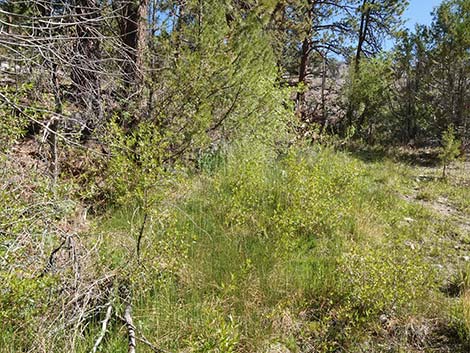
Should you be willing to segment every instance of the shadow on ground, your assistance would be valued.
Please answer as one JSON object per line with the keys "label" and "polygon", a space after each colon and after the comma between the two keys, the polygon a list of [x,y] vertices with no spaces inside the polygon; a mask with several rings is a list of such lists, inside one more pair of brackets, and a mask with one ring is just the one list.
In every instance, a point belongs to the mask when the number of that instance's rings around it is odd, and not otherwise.
{"label": "shadow on ground", "polygon": [[386,159],[390,159],[394,161],[406,164],[411,166],[428,167],[435,167],[439,166],[439,153],[437,148],[419,148],[399,147],[387,149],[382,147],[374,147],[370,148],[364,147],[350,146],[344,149],[354,157],[366,163],[371,163],[380,162]]}

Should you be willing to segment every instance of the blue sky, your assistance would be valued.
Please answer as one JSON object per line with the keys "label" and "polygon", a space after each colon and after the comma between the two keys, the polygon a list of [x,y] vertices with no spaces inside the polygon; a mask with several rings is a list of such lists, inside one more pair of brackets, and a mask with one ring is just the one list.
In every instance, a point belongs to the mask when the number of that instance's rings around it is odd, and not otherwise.
{"label": "blue sky", "polygon": [[432,20],[431,11],[442,2],[442,0],[410,0],[410,4],[407,10],[403,16],[408,20],[406,24],[407,28],[413,29],[416,23],[421,24],[430,24]]}
{"label": "blue sky", "polygon": [[[416,24],[430,25],[432,21],[432,17],[431,13],[435,7],[437,7],[444,0],[409,0],[409,5],[407,9],[404,14],[405,26],[411,30],[413,30]],[[390,38],[386,39],[385,38],[384,47],[387,50],[392,48],[394,44],[394,40]]]}

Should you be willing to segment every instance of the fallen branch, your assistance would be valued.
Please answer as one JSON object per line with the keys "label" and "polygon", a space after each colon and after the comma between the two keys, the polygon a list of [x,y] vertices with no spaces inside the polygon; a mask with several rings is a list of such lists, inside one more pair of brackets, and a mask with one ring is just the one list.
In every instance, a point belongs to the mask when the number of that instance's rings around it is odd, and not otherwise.
{"label": "fallen branch", "polygon": [[145,228],[145,227],[147,220],[148,214],[149,213],[145,212],[142,224],[138,235],[137,244],[137,251],[136,249],[137,255],[137,259],[140,264],[140,260],[141,244],[143,235]]}
{"label": "fallen branch", "polygon": [[111,317],[112,311],[112,307],[111,303],[109,303],[107,309],[106,315],[105,318],[102,323],[102,327],[100,335],[97,339],[93,348],[91,352],[94,353],[96,353],[98,348],[106,333],[108,323]]}
{"label": "fallen branch", "polygon": [[158,353],[163,353],[167,352],[155,346],[142,334],[140,334],[140,337],[136,336],[136,339],[141,342],[147,345],[153,352]]}
{"label": "fallen branch", "polygon": [[124,315],[124,319],[127,327],[128,335],[128,344],[129,348],[128,349],[128,353],[135,353],[136,345],[135,331],[135,327],[133,323],[131,312],[132,312],[131,304],[127,304],[125,310]]}
{"label": "fallen branch", "polygon": [[66,244],[67,238],[65,238],[58,247],[53,250],[50,255],[47,264],[41,273],[38,277],[41,278],[45,276],[54,266],[54,258],[57,252],[59,252],[64,245]]}
{"label": "fallen branch", "polygon": [[[134,326],[135,332],[135,336],[136,340],[141,342],[147,345],[153,352],[158,353],[166,353],[169,352],[165,350],[157,347],[146,338],[142,333],[143,332],[137,332],[137,330]],[[116,317],[120,320],[126,324],[127,324],[126,319],[120,315],[116,314]]]}
{"label": "fallen branch", "polygon": [[[167,353],[169,352],[165,350],[156,346],[145,337],[142,333],[143,332],[137,332],[137,328],[134,327],[135,330],[134,335],[135,333],[135,338],[136,340],[145,344],[153,351],[156,353]],[[117,314],[116,313],[116,317],[120,320],[126,324],[127,324],[126,319],[121,316]]]}

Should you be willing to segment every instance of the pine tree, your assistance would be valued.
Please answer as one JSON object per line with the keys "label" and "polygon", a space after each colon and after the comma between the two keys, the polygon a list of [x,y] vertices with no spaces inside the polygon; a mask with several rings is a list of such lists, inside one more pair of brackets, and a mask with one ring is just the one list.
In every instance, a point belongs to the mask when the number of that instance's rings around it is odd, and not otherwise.
{"label": "pine tree", "polygon": [[460,145],[461,145],[460,141],[456,138],[455,134],[455,130],[453,126],[449,125],[447,129],[444,132],[442,136],[442,146],[439,155],[443,167],[442,172],[442,177],[446,179],[446,171],[450,163],[458,157],[460,153]]}

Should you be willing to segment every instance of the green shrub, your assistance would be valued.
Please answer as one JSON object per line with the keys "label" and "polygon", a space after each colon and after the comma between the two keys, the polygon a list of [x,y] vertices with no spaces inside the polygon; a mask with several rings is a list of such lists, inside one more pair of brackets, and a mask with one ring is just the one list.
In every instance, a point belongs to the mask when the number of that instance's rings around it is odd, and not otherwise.
{"label": "green shrub", "polygon": [[39,114],[35,110],[34,102],[31,103],[28,108],[19,111],[18,106],[21,105],[20,98],[23,97],[33,90],[33,84],[22,84],[17,88],[6,86],[0,88],[0,94],[2,94],[0,101],[0,151],[4,152],[25,134],[27,128],[31,121],[30,118],[37,119]]}
{"label": "green shrub", "polygon": [[461,142],[456,138],[455,133],[454,127],[450,124],[447,129],[442,136],[442,146],[440,150],[439,156],[441,163],[443,167],[442,173],[442,177],[445,178],[446,176],[446,170],[450,163],[458,157],[460,153],[460,148]]}
{"label": "green shrub", "polygon": [[397,244],[387,245],[383,244],[378,248],[364,246],[353,248],[351,252],[345,253],[342,262],[343,283],[348,299],[363,320],[376,320],[381,313],[391,317],[411,314],[418,312],[425,307],[424,303],[430,304],[430,295],[433,289],[437,289],[436,282],[436,277],[432,268],[415,251]]}

